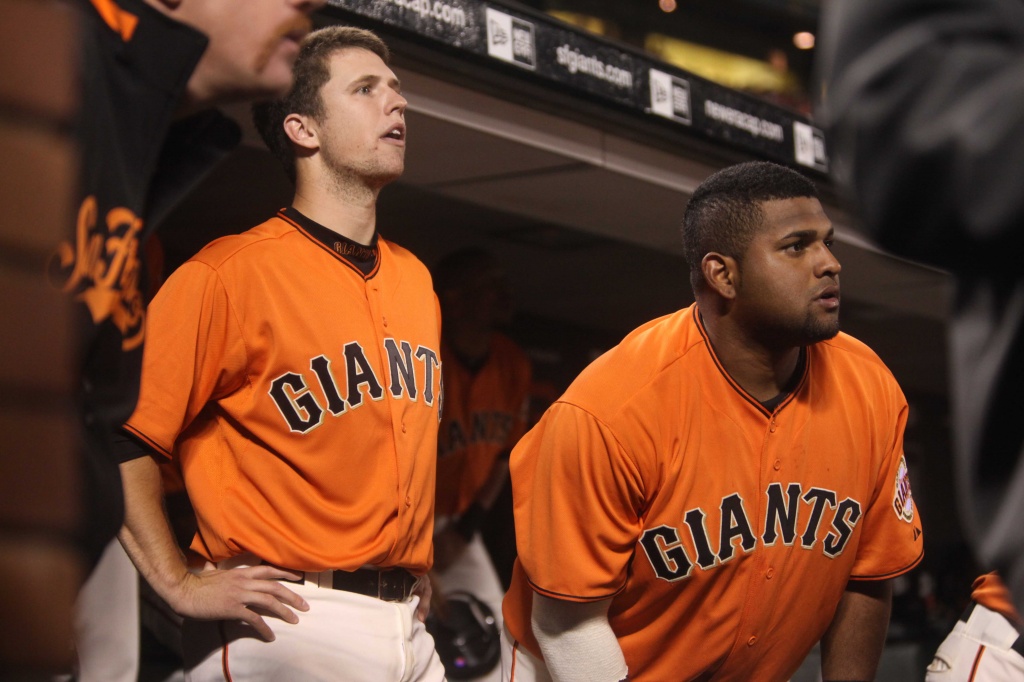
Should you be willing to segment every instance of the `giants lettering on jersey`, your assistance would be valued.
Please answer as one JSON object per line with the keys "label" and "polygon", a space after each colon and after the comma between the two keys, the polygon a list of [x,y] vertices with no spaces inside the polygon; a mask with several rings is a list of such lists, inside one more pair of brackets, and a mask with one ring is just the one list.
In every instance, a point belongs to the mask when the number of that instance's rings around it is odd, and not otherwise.
{"label": "giants lettering on jersey", "polygon": [[[421,394],[425,406],[432,406],[435,398],[434,378],[440,375],[440,362],[438,353],[432,349],[417,345],[415,352],[409,342],[386,338],[383,343],[389,375],[386,388],[367,359],[365,351],[358,342],[350,342],[343,347],[344,370],[340,372],[331,366],[331,361],[322,354],[310,360],[310,373],[321,390],[325,406],[311,389],[305,375],[289,371],[272,381],[269,393],[292,432],[304,433],[318,426],[323,422],[325,410],[336,417],[361,406],[366,398],[375,401],[382,400],[386,389],[394,399],[404,398],[414,402],[419,400]],[[422,388],[417,381],[421,376],[423,381]]]}
{"label": "giants lettering on jersey", "polygon": [[[696,566],[706,571],[756,548],[758,540],[741,496],[735,493],[721,498],[718,529],[707,527],[708,515],[699,507],[687,511],[683,516],[684,531],[692,542],[693,551],[688,551],[681,538],[679,528],[665,525],[645,530],[639,541],[657,577],[667,581],[676,581],[690,576]],[[780,483],[775,482],[767,487],[765,523],[760,535],[763,546],[774,546],[780,539],[787,547],[798,541],[804,550],[813,550],[820,540],[822,553],[831,559],[839,556],[846,546],[861,515],[861,504],[850,497],[838,502],[834,491],[811,487],[804,491],[800,483],[790,483],[785,491]]]}
{"label": "giants lettering on jersey", "polygon": [[480,443],[505,444],[512,429],[516,422],[517,416],[506,412],[494,411],[482,411],[473,413],[471,417],[472,423],[468,433],[465,425],[457,419],[451,419],[447,424],[447,444],[439,444],[438,456],[442,457],[451,453],[461,451],[471,444]]}

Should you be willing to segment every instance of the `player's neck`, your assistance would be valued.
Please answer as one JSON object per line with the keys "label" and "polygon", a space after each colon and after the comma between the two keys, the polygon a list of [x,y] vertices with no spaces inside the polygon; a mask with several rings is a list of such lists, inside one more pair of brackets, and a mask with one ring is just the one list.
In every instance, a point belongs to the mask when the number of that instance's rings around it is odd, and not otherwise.
{"label": "player's neck", "polygon": [[368,190],[364,192],[342,192],[332,191],[316,183],[304,183],[300,180],[297,184],[292,206],[304,215],[327,228],[359,244],[368,245],[371,241],[376,230],[376,206],[377,192]]}
{"label": "player's neck", "polygon": [[777,349],[767,347],[747,335],[727,318],[709,316],[702,318],[717,357],[730,376],[747,392],[756,399],[762,402],[769,400],[791,389],[795,374],[800,363],[800,347]]}

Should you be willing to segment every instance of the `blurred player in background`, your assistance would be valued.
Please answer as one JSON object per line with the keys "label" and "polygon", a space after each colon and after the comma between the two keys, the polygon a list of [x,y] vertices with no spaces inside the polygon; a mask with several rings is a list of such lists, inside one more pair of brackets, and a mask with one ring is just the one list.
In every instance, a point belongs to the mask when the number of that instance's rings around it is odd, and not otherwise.
{"label": "blurred player in background", "polygon": [[[468,249],[448,254],[433,268],[434,284],[442,309],[444,399],[442,421],[439,433],[434,572],[438,587],[446,593],[464,589],[491,607],[499,627],[504,589],[479,530],[508,479],[508,454],[525,431],[532,364],[519,346],[499,330],[511,322],[513,309],[505,272],[494,255],[478,249]],[[477,679],[500,680],[500,668],[496,665],[489,676]]]}

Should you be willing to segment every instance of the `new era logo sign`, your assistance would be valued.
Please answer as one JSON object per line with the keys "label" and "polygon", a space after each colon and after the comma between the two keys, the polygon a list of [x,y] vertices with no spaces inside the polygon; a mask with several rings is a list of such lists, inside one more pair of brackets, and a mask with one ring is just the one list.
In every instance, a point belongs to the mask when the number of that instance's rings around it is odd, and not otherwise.
{"label": "new era logo sign", "polygon": [[692,121],[690,86],[688,81],[654,69],[649,69],[650,103],[650,112],[657,115],[690,125]]}
{"label": "new era logo sign", "polygon": [[822,171],[828,171],[828,161],[826,153],[824,133],[820,130],[802,122],[795,121],[793,125],[794,137],[794,149],[795,159],[799,164]]}
{"label": "new era logo sign", "polygon": [[488,54],[495,58],[533,70],[536,66],[535,28],[533,24],[488,7],[486,13],[488,41]]}

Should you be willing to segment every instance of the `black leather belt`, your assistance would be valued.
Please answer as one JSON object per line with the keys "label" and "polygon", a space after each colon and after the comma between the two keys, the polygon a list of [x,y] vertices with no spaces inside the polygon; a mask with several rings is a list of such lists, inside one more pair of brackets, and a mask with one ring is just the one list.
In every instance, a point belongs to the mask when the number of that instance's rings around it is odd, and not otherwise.
{"label": "black leather belt", "polygon": [[365,569],[359,569],[355,571],[334,570],[331,579],[333,589],[347,591],[373,597],[390,602],[400,602],[405,601],[411,596],[419,579],[404,568],[396,568],[387,570]]}
{"label": "black leather belt", "polygon": [[[380,569],[362,568],[354,571],[328,570],[317,572],[304,572],[304,578],[285,581],[300,584],[304,584],[351,592],[380,599],[389,602],[403,602],[411,597],[419,579],[407,570],[403,568]],[[278,567],[288,571],[293,569]],[[275,565],[268,562],[261,562],[270,565]]]}
{"label": "black leather belt", "polygon": [[419,579],[404,568],[391,568],[380,570],[373,568],[361,568],[355,571],[330,570],[326,571],[306,572],[302,578],[286,581],[291,583],[311,585],[360,594],[386,601],[400,602],[410,598]]}

